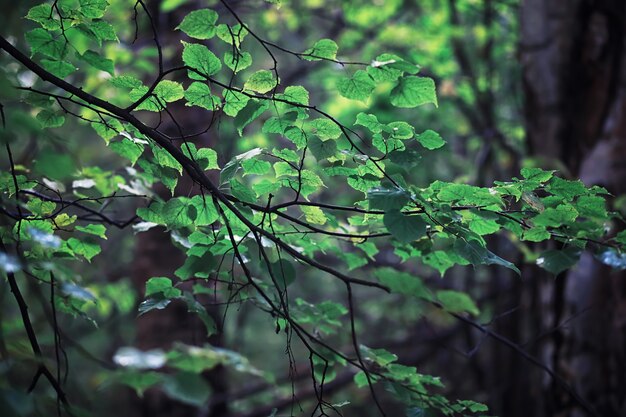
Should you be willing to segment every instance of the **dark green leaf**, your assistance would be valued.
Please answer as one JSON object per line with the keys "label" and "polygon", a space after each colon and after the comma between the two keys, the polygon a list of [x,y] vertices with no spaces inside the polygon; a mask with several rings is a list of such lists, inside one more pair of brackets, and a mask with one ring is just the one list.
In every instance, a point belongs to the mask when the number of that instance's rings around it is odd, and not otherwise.
{"label": "dark green leaf", "polygon": [[107,72],[112,75],[114,75],[114,64],[112,60],[103,57],[98,53],[94,51],[88,50],[83,54],[78,56],[85,62],[97,69]]}
{"label": "dark green leaf", "polygon": [[407,215],[403,214],[399,211],[391,211],[384,214],[383,221],[385,226],[392,235],[401,242],[408,243],[419,239],[425,235],[428,224],[418,215]]}
{"label": "dark green leaf", "polygon": [[379,188],[374,188],[368,191],[367,196],[369,203],[369,208],[374,210],[393,211],[393,210],[398,211],[408,203],[411,197],[410,193],[405,190],[397,188],[385,188],[377,187]]}
{"label": "dark green leaf", "polygon": [[44,68],[51,73],[60,78],[64,78],[76,71],[77,68],[72,64],[64,61],[42,59],[41,63]]}
{"label": "dark green leaf", "polygon": [[465,293],[451,290],[442,290],[436,292],[436,297],[446,311],[453,313],[462,313],[466,312],[477,316],[480,312],[473,300]]}
{"label": "dark green leaf", "polygon": [[454,248],[457,253],[468,261],[473,265],[501,265],[514,271],[519,275],[521,275],[520,270],[512,263],[503,259],[487,249],[478,242],[474,240],[467,240],[460,238],[455,241]]}
{"label": "dark green leaf", "polygon": [[580,256],[580,251],[574,247],[570,247],[563,250],[549,250],[542,253],[536,261],[537,265],[551,273],[556,275],[570,268],[576,264]]}

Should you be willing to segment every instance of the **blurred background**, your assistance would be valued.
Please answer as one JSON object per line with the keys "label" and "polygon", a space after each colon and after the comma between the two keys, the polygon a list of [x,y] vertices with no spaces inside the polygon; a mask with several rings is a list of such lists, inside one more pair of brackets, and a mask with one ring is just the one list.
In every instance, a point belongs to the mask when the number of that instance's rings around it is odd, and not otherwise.
{"label": "blurred background", "polygon": [[[368,62],[383,52],[394,53],[422,66],[421,73],[436,80],[440,107],[400,111],[374,95],[368,104],[381,119],[407,120],[418,129],[435,129],[449,142],[445,150],[423,157],[413,169],[413,183],[423,187],[438,179],[486,186],[518,176],[521,167],[534,166],[556,170],[564,177],[606,187],[613,195],[611,209],[623,213],[626,207],[626,97],[626,3],[622,0],[312,0],[267,2],[246,0],[227,2],[257,34],[288,49],[300,52],[320,38],[335,39],[341,59]],[[608,269],[586,254],[575,269],[555,278],[533,264],[537,253],[552,244],[513,241],[506,235],[490,238],[499,255],[523,267],[522,279],[498,268],[454,267],[440,274],[408,258],[401,269],[422,276],[431,286],[468,291],[481,306],[481,323],[514,342],[515,349],[472,328],[409,301],[360,290],[358,325],[363,344],[394,350],[404,365],[416,366],[420,372],[440,376],[450,397],[471,399],[489,404],[490,414],[505,417],[586,417],[575,395],[585,399],[602,417],[626,416],[626,275]],[[241,352],[254,366],[275,374],[275,384],[218,367],[191,380],[141,393],[145,376],[123,374],[112,358],[121,346],[134,346],[141,349],[169,348],[175,340],[191,344],[204,343],[202,323],[181,304],[135,318],[146,279],[170,275],[183,263],[183,255],[159,228],[135,235],[125,230],[111,231],[102,253],[80,271],[94,284],[88,288],[98,295],[98,304],[89,303],[60,320],[66,355],[68,396],[93,415],[249,417],[300,414],[299,406],[292,407],[292,384],[304,409],[315,399],[307,372],[291,376],[284,338],[254,307],[210,305],[210,312],[224,328],[209,343]],[[120,171],[124,165],[89,128],[73,126],[50,133],[46,141],[38,140],[25,119],[12,133],[18,162],[61,182],[79,165],[93,164]],[[28,351],[26,337],[6,282],[0,282],[0,409],[3,416],[50,415],[55,403],[24,394],[32,375],[7,352]],[[347,66],[302,61],[288,54],[277,53],[282,84],[304,85],[311,93],[311,101],[342,120],[351,120],[368,106],[340,97],[335,88],[336,76],[355,71]],[[116,27],[121,43],[113,46],[118,67],[131,69],[147,83],[154,77],[155,52],[148,20],[138,19],[138,38],[134,44],[133,1],[111,0],[106,18]],[[182,49],[174,29],[189,11],[210,6],[226,19],[232,18],[219,1],[151,0],[146,2],[164,39],[167,68]],[[260,132],[239,138],[231,125],[216,123],[197,142],[217,149],[221,163],[254,146],[272,146],[271,139]],[[353,374],[340,372],[326,388],[334,403],[350,402],[342,408],[346,416],[377,416],[368,391],[351,385]],[[0,33],[22,34],[34,26],[22,17],[38,2],[0,0]],[[186,132],[202,131],[209,123],[205,113],[181,106],[171,108]],[[51,346],[52,337],[44,304],[32,303],[31,314],[44,345]],[[336,284],[317,285],[307,280],[298,290],[312,300],[335,299]],[[376,256],[375,265],[397,265],[402,261],[390,248]],[[121,218],[133,216],[133,201],[115,203]],[[47,296],[36,282],[24,288],[32,299]],[[350,190],[327,189],[327,194],[350,203]],[[111,375],[134,380],[133,389],[111,383]],[[368,265],[356,265],[366,256],[355,252],[355,272],[367,276]],[[95,72],[79,82],[85,86],[96,85],[102,75]],[[532,365],[519,350],[540,359],[544,367]],[[180,183],[176,192],[188,194],[190,184]],[[548,369],[560,375],[567,387],[550,377]],[[346,334],[336,336],[335,343],[350,342]],[[0,54],[0,66],[9,65],[6,55]],[[308,365],[295,346],[296,360]],[[115,184],[100,184],[104,192]],[[22,37],[15,42],[26,51]]]}

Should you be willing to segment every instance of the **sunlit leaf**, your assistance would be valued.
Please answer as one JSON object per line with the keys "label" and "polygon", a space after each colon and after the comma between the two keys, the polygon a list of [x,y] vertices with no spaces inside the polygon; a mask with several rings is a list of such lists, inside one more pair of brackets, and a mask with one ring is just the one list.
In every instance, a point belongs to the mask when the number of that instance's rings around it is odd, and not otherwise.
{"label": "sunlit leaf", "polygon": [[190,12],[186,15],[181,23],[177,28],[189,36],[196,39],[209,39],[216,35],[216,23],[218,16],[216,12],[210,9],[201,9]]}
{"label": "sunlit leaf", "polygon": [[424,104],[431,103],[438,105],[434,81],[429,77],[407,76],[401,78],[391,92],[390,100],[393,106],[404,108],[413,108]]}

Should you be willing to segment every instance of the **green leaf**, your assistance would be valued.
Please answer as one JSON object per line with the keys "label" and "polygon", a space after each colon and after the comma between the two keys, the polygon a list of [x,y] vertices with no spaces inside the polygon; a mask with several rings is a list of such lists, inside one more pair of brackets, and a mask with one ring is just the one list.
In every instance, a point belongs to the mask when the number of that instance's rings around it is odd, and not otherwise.
{"label": "green leaf", "polygon": [[606,200],[599,196],[580,196],[577,200],[575,205],[580,215],[588,218],[605,219],[607,218],[606,204]]}
{"label": "green leaf", "polygon": [[455,265],[455,262],[446,251],[438,250],[425,255],[420,259],[423,263],[435,269],[443,276],[448,269]]}
{"label": "green leaf", "polygon": [[216,31],[218,38],[230,45],[234,45],[238,48],[245,37],[249,32],[239,24],[236,24],[232,26],[225,24],[221,24],[217,26]]}
{"label": "green leaf", "polygon": [[419,141],[422,146],[430,150],[437,149],[445,145],[445,142],[438,133],[432,130],[427,130],[417,136],[417,140]]}
{"label": "green leaf", "polygon": [[27,208],[34,214],[40,216],[45,216],[51,214],[56,208],[56,203],[42,200],[38,198],[33,198],[27,202]]}
{"label": "green leaf", "polygon": [[351,99],[365,101],[368,99],[376,86],[376,84],[372,78],[363,70],[359,70],[350,78],[341,78],[337,83],[337,88],[340,94],[344,97]]}
{"label": "green leaf", "polygon": [[241,166],[241,162],[238,159],[234,158],[228,162],[224,165],[220,173],[220,184],[225,184],[229,182],[234,177]]}
{"label": "green leaf", "polygon": [[395,81],[405,72],[412,74],[416,74],[419,70],[419,66],[414,65],[393,54],[381,54],[373,60],[370,66],[366,69],[367,71],[377,83]]}
{"label": "green leaf", "polygon": [[49,72],[58,77],[62,79],[75,72],[77,68],[73,64],[63,61],[56,60],[42,59],[41,62],[42,66]]}
{"label": "green leaf", "polygon": [[241,52],[237,52],[234,56],[231,51],[226,51],[223,60],[226,66],[231,69],[235,74],[251,66],[252,64],[252,57],[250,53],[245,51]]}
{"label": "green leaf", "polygon": [[211,349],[194,347],[187,348],[183,346],[183,349],[172,351],[168,353],[168,366],[185,371],[195,373],[200,373],[214,368],[219,365],[225,364],[225,356]]}
{"label": "green leaf", "polygon": [[551,227],[559,227],[574,222],[578,215],[578,213],[572,205],[568,204],[562,204],[554,208],[549,207],[532,219],[533,223],[538,226]]}
{"label": "green leaf", "polygon": [[[207,78],[221,71],[222,65],[218,57],[204,45],[183,42],[183,50],[182,57],[185,64],[196,71],[203,76]],[[190,76],[195,79],[199,79],[197,75],[192,73]]]}
{"label": "green leaf", "polygon": [[269,162],[261,160],[254,158],[245,160],[241,163],[244,173],[244,175],[248,174],[263,175],[268,173],[271,168],[271,164]]}
{"label": "green leaf", "polygon": [[76,226],[75,229],[84,233],[85,233],[97,236],[103,239],[107,239],[106,236],[106,228],[104,225],[100,224],[89,224],[85,226]]}
{"label": "green leaf", "polygon": [[303,59],[311,61],[316,61],[321,59],[334,60],[336,56],[338,50],[338,46],[333,40],[329,39],[321,39],[314,44],[313,47],[308,49],[304,52]]}
{"label": "green leaf", "polygon": [[71,238],[66,241],[68,247],[77,255],[81,255],[82,256],[89,261],[94,257],[101,252],[101,247],[97,244],[88,242],[74,238]]}
{"label": "green leaf", "polygon": [[472,186],[467,184],[449,183],[439,183],[442,184],[440,191],[436,195],[441,201],[460,204],[464,204],[480,206],[501,205],[502,203],[502,198],[497,195],[495,195],[488,189]]}
{"label": "green leaf", "polygon": [[274,72],[267,70],[259,70],[251,75],[248,79],[244,84],[244,89],[254,91],[263,94],[269,92],[277,86],[277,81],[274,77]]}
{"label": "green leaf", "polygon": [[152,149],[152,152],[154,156],[154,162],[161,167],[170,168],[176,170],[180,174],[182,174],[183,169],[181,164],[166,150],[155,145]]}
{"label": "green leaf", "polygon": [[573,247],[569,247],[563,250],[549,250],[542,253],[536,262],[537,265],[551,273],[556,275],[572,267],[577,263],[580,256],[580,249]]}
{"label": "green leaf", "polygon": [[80,12],[86,17],[92,19],[96,19],[101,18],[104,14],[109,3],[105,0],[79,0]]}
{"label": "green leaf", "polygon": [[200,167],[204,170],[210,170],[219,169],[219,165],[217,161],[217,153],[213,149],[209,148],[202,148],[197,151],[196,160]]}
{"label": "green leaf", "polygon": [[209,39],[215,36],[216,32],[216,26],[215,24],[218,18],[218,14],[214,11],[210,9],[201,9],[193,11],[186,15],[180,25],[176,27],[190,37],[197,39]]}
{"label": "green leaf", "polygon": [[311,121],[311,127],[313,128],[313,132],[323,141],[330,139],[338,139],[342,135],[342,131],[340,127],[333,121],[329,119],[325,118],[319,118]]}
{"label": "green leaf", "polygon": [[[270,264],[271,277],[276,281],[275,283],[281,291],[284,291],[286,287],[293,283],[296,278],[296,272],[293,264],[285,259],[280,260]],[[264,264],[264,268],[267,272],[268,269],[266,264]]]}
{"label": "green leaf", "polygon": [[161,297],[157,298],[152,297],[147,299],[140,304],[138,308],[138,315],[140,316],[149,312],[153,310],[160,310],[164,309],[171,303],[170,299],[165,298]]}
{"label": "green leaf", "polygon": [[61,61],[67,52],[67,46],[63,36],[57,36],[53,38],[49,32],[41,28],[37,28],[26,33],[25,38],[31,48],[32,54],[34,54],[38,52]]}
{"label": "green leaf", "polygon": [[161,294],[167,298],[173,298],[181,296],[182,292],[177,288],[173,288],[171,279],[164,277],[154,277],[149,279],[146,283],[146,287],[145,296],[148,297],[157,294]]}
{"label": "green leaf", "polygon": [[403,140],[412,138],[414,135],[414,128],[409,124],[402,121],[390,122],[386,127],[384,131],[388,131],[391,135],[392,138],[397,139]]}
{"label": "green leaf", "polygon": [[213,111],[219,108],[220,102],[219,98],[211,94],[211,90],[207,84],[200,82],[193,82],[185,92],[184,96],[187,101],[186,106],[196,106],[204,108],[208,110]]}
{"label": "green leaf", "polygon": [[394,362],[398,361],[398,356],[384,349],[373,349],[363,345],[362,345],[359,347],[365,359],[374,363],[381,367],[386,367]]}
{"label": "green leaf", "polygon": [[309,93],[304,87],[300,86],[289,86],[285,88],[283,94],[279,97],[293,103],[304,105],[309,105]]}
{"label": "green leaf", "polygon": [[223,109],[224,113],[232,117],[237,116],[240,111],[245,108],[248,103],[250,98],[244,94],[236,91],[225,89],[223,93],[224,101],[225,101]]}
{"label": "green leaf", "polygon": [[181,146],[181,150],[185,156],[193,160],[198,164],[200,168],[204,170],[208,170],[219,169],[219,166],[217,162],[217,153],[213,149],[209,148],[202,148],[198,150],[193,143],[186,143]]}
{"label": "green leaf", "polygon": [[390,97],[391,104],[397,107],[404,108],[413,108],[428,103],[432,103],[438,105],[435,89],[434,81],[430,78],[426,77],[410,76],[399,78],[397,85],[392,89]]}
{"label": "green leaf", "polygon": [[256,194],[244,184],[234,179],[229,180],[231,192],[234,197],[241,201],[252,203],[256,203]]}
{"label": "green leaf", "polygon": [[137,371],[125,370],[123,371],[117,371],[114,375],[113,379],[118,383],[128,386],[135,390],[138,396],[142,397],[144,392],[149,388],[162,382],[164,375],[156,372],[143,372]]}
{"label": "green leaf", "polygon": [[577,196],[586,194],[587,190],[583,183],[579,180],[574,181],[570,180],[565,180],[561,178],[557,177],[553,177],[550,181],[547,190],[556,196],[562,197],[565,201],[569,201],[573,200]]}
{"label": "green leaf", "polygon": [[314,206],[300,206],[301,211],[305,214],[305,220],[311,224],[322,225],[326,224],[328,220],[326,216],[322,210],[318,207]]}
{"label": "green leaf", "polygon": [[109,147],[115,152],[121,156],[127,159],[131,162],[131,165],[134,165],[142,154],[144,149],[143,146],[130,140],[126,138],[122,138],[122,141],[109,142]]}
{"label": "green leaf", "polygon": [[402,272],[392,268],[385,267],[378,269],[375,274],[380,283],[388,287],[392,292],[411,296],[422,299],[431,300],[432,296],[429,290],[420,278],[407,273]]}
{"label": "green leaf", "polygon": [[183,197],[169,199],[164,206],[161,214],[167,226],[173,229],[177,229],[192,225],[197,216],[198,211],[194,204],[190,204],[190,199]]}
{"label": "green leaf", "polygon": [[550,239],[551,235],[544,227],[534,227],[524,231],[522,236],[522,240],[535,242],[539,242]]}
{"label": "green leaf", "polygon": [[137,215],[146,222],[160,224],[165,224],[162,214],[164,203],[155,201],[147,207],[137,208]]}
{"label": "green leaf", "polygon": [[[137,108],[137,110],[145,110],[159,112],[165,108],[166,103],[176,101],[184,97],[184,90],[181,84],[170,80],[163,80],[154,88],[152,95],[142,102]],[[142,98],[149,90],[146,86],[133,89],[129,94],[129,97],[135,102]]]}
{"label": "green leaf", "polygon": [[480,313],[479,309],[471,298],[466,293],[449,290],[442,290],[436,292],[436,297],[446,311],[453,313],[462,313],[466,312],[476,316]]}
{"label": "green leaf", "polygon": [[219,219],[219,214],[211,198],[200,195],[195,195],[197,196],[192,197],[190,202],[195,208],[196,212],[196,216],[194,222],[195,226],[207,226],[212,224]]}
{"label": "green leaf", "polygon": [[56,18],[55,19],[51,4],[41,4],[31,8],[28,12],[26,16],[27,19],[34,21],[40,24],[44,29],[49,30],[57,30],[61,28],[60,22]]}
{"label": "green leaf", "polygon": [[457,253],[473,265],[501,265],[514,271],[519,275],[521,275],[520,270],[512,263],[503,259],[487,249],[478,242],[474,240],[468,240],[459,238],[455,241],[454,248]]}
{"label": "green leaf", "polygon": [[383,222],[385,226],[392,235],[402,243],[409,243],[419,239],[425,235],[428,224],[418,215],[405,215],[398,211],[391,211],[386,213],[383,218]]}
{"label": "green leaf", "polygon": [[417,74],[420,70],[420,66],[413,64],[394,54],[385,53],[378,56],[370,65],[374,68],[392,68],[403,73],[407,73],[413,75]]}
{"label": "green leaf", "polygon": [[210,388],[208,384],[202,376],[198,374],[189,372],[180,372],[172,376],[166,376],[162,386],[165,394],[171,398],[186,404],[198,407],[202,407],[208,401],[210,394]]}
{"label": "green leaf", "polygon": [[337,145],[336,141],[331,140],[323,141],[312,135],[307,141],[308,148],[318,161],[324,160],[333,156],[337,153]]}
{"label": "green leaf", "polygon": [[182,99],[184,96],[184,91],[182,86],[180,83],[168,80],[163,80],[158,84],[154,90],[154,93],[159,99],[169,103]]}
{"label": "green leaf", "polygon": [[384,188],[379,187],[368,190],[367,195],[369,203],[369,208],[374,210],[393,211],[398,211],[410,201],[411,194],[405,190],[398,188]]}
{"label": "green leaf", "polygon": [[112,75],[114,75],[114,64],[112,60],[103,57],[95,51],[88,50],[83,54],[79,56],[82,60],[86,62],[90,65],[99,70],[107,72]]}
{"label": "green leaf", "polygon": [[288,128],[292,126],[293,121],[289,118],[277,117],[270,117],[264,124],[262,130],[263,133],[274,133],[283,135]]}
{"label": "green leaf", "polygon": [[473,413],[482,412],[486,412],[490,409],[484,404],[469,400],[458,400],[458,403],[464,407],[468,409]]}
{"label": "green leaf", "polygon": [[93,33],[100,41],[117,41],[119,40],[116,34],[113,26],[107,22],[103,20],[94,20],[89,23],[88,27]]}
{"label": "green leaf", "polygon": [[541,183],[545,182],[551,179],[556,171],[546,171],[542,169],[538,168],[521,168],[521,175],[526,179],[534,181],[537,181]]}
{"label": "green leaf", "polygon": [[54,112],[46,109],[45,109],[37,114],[36,118],[41,124],[42,128],[52,128],[61,127],[65,122],[65,117]]}
{"label": "green leaf", "polygon": [[488,218],[477,216],[469,221],[469,229],[479,235],[487,235],[495,233],[500,230],[501,226],[496,220]]}
{"label": "green leaf", "polygon": [[366,194],[368,190],[375,187],[380,185],[380,179],[370,174],[363,175],[350,175],[347,181],[350,186],[356,190],[362,192]]}
{"label": "green leaf", "polygon": [[[206,331],[207,331],[206,335],[207,337],[217,333],[218,331],[217,326],[215,322],[212,317],[208,313],[206,308],[194,298],[191,294],[187,293],[184,297],[184,301],[186,302],[187,306],[188,312],[195,313],[201,320],[205,326]],[[195,372],[198,372],[197,367]]]}
{"label": "green leaf", "polygon": [[357,115],[355,125],[360,125],[365,127],[373,133],[382,133],[384,125],[378,121],[377,117],[373,114],[359,113]]}
{"label": "green leaf", "polygon": [[208,278],[211,273],[213,273],[217,264],[212,253],[207,253],[200,257],[194,256],[187,256],[183,265],[175,271],[175,275],[181,279],[184,280],[194,277],[201,278]]}
{"label": "green leaf", "polygon": [[135,88],[139,88],[143,86],[143,84],[140,80],[133,76],[127,75],[121,75],[119,76],[111,77],[108,81],[116,87],[121,88],[129,88],[133,89]]}
{"label": "green leaf", "polygon": [[241,135],[245,127],[255,120],[269,108],[269,102],[265,101],[252,100],[240,111],[238,112],[234,122],[238,132]]}

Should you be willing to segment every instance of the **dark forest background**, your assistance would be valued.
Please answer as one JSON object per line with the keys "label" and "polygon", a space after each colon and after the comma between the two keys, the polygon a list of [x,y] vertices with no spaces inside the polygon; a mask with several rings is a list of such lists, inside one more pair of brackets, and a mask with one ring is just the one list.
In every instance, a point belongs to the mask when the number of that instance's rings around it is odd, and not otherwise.
{"label": "dark forest background", "polygon": [[[423,158],[413,169],[417,184],[424,187],[436,179],[486,186],[518,176],[522,166],[556,169],[562,177],[604,187],[612,193],[611,204],[615,211],[626,212],[626,106],[626,2],[620,0],[428,0],[280,1],[280,7],[263,2],[244,0],[227,2],[249,25],[269,40],[291,50],[303,50],[316,39],[332,38],[340,47],[342,57],[368,60],[380,51],[393,51],[421,65],[422,73],[436,80],[440,106],[409,115],[411,122],[437,130],[448,142],[446,149]],[[364,342],[396,351],[402,363],[441,377],[449,397],[471,399],[489,404],[490,414],[506,417],[584,417],[580,398],[597,410],[599,417],[626,416],[626,276],[584,253],[577,267],[556,277],[533,264],[532,251],[552,248],[555,243],[513,242],[505,236],[491,236],[489,242],[499,255],[522,266],[522,279],[501,268],[452,267],[443,277],[407,263],[400,268],[421,275],[432,287],[453,288],[469,293],[481,305],[483,326],[513,342],[503,343],[474,328],[442,314],[426,316],[411,300],[383,299],[371,291],[360,294],[358,324]],[[245,354],[253,365],[269,369],[277,376],[275,383],[244,377],[218,366],[189,385],[207,383],[211,392],[208,403],[198,409],[158,389],[149,389],[140,398],[133,389],[105,382],[104,374],[117,369],[113,357],[120,347],[133,346],[143,350],[170,348],[174,340],[193,345],[202,342],[203,324],[181,304],[134,318],[148,277],[171,276],[184,260],[167,235],[157,228],[137,235],[115,230],[103,245],[103,254],[84,267],[83,274],[94,276],[101,301],[90,309],[98,324],[60,317],[70,379],[65,391],[95,415],[170,417],[258,417],[299,414],[292,406],[292,383],[303,404],[315,397],[307,374],[290,375],[283,339],[255,310],[247,307],[215,305],[209,309],[214,318],[226,318],[222,331],[209,342]],[[5,280],[0,283],[0,408],[2,416],[31,415],[41,410],[25,392],[31,374],[13,370],[8,353],[27,343]],[[339,115],[353,114],[360,104],[338,97],[330,80],[339,67],[302,61],[288,55],[281,56],[281,82],[306,86],[312,99]],[[112,168],[116,163],[99,144],[87,147],[71,139],[69,131],[46,144],[27,134],[15,152],[19,164],[26,164],[46,152]],[[229,14],[219,2],[188,0],[146,1],[159,31],[166,37],[190,10],[210,6],[223,16]],[[351,385],[353,373],[343,372],[325,388],[335,402],[350,401],[343,409],[346,416],[376,416],[368,391]],[[0,33],[23,34],[33,23],[22,18],[36,1],[1,1]],[[266,146],[271,139],[260,135],[232,139],[206,134],[201,145],[216,148],[225,162],[251,145]],[[150,29],[144,21],[126,59],[145,69],[144,77],[149,80],[152,56],[131,55],[151,42]],[[178,122],[191,132],[202,129],[203,116],[196,108],[173,107]],[[109,12],[117,27],[132,26],[130,1],[111,1]],[[34,302],[30,312],[44,341],[53,340],[46,319],[50,312]],[[336,287],[308,284],[299,290],[318,300],[335,299]],[[378,266],[399,263],[389,250],[376,257]],[[48,297],[36,283],[23,286],[31,298]],[[371,103],[378,115],[398,111],[383,101]],[[540,359],[541,365],[530,363],[524,353]],[[344,189],[326,189],[327,195],[340,195]],[[0,65],[12,65],[2,53]],[[176,193],[187,193],[184,181]]]}

